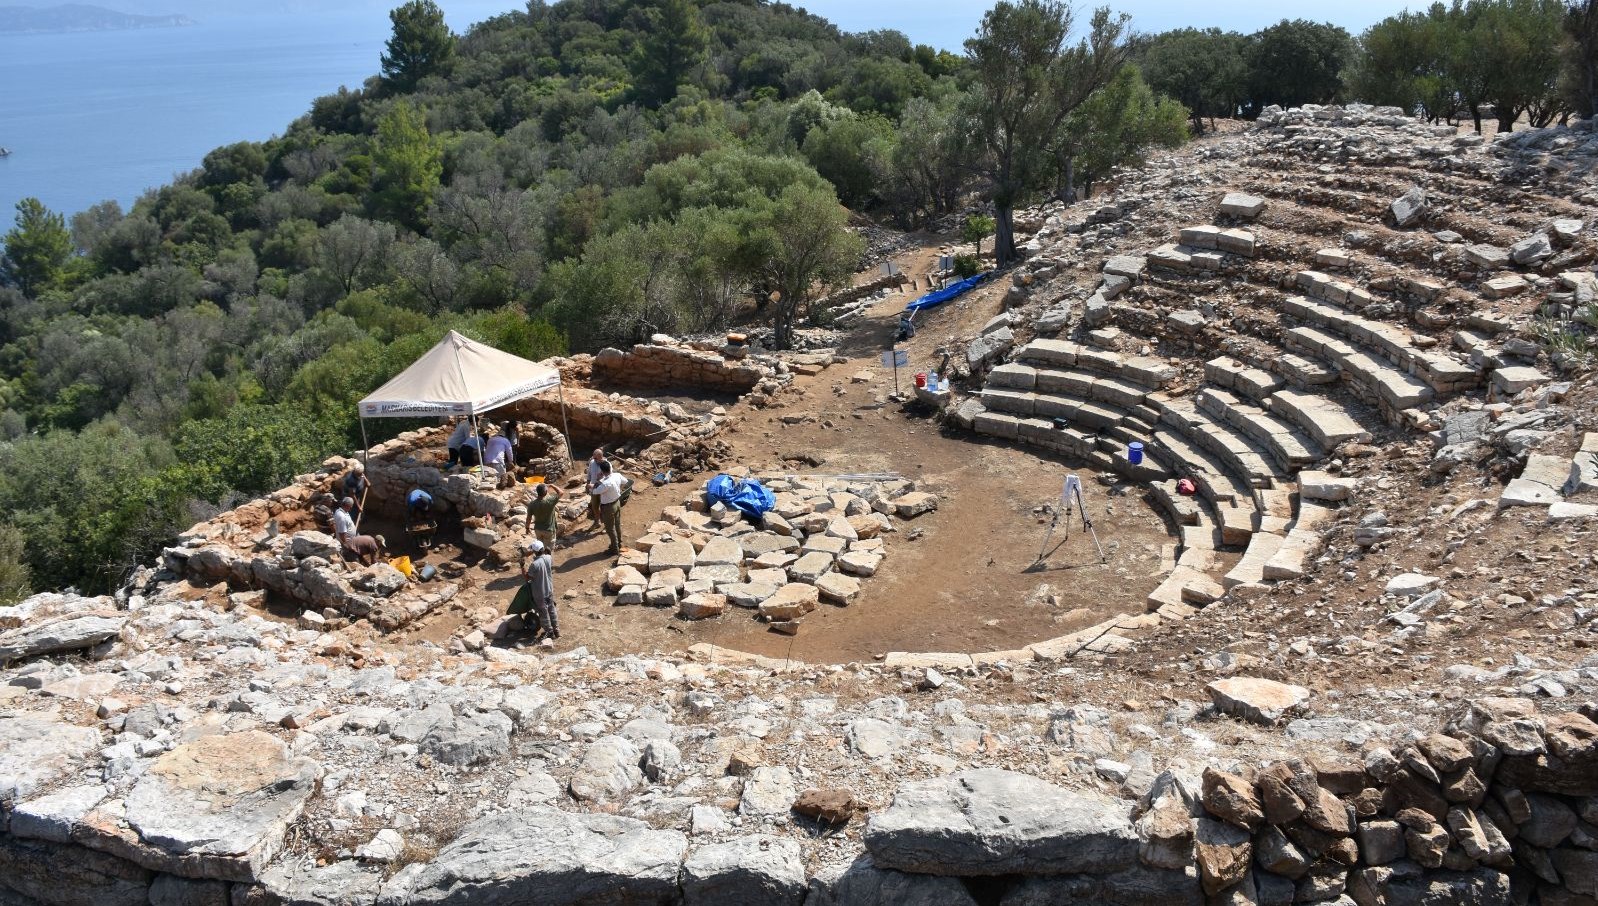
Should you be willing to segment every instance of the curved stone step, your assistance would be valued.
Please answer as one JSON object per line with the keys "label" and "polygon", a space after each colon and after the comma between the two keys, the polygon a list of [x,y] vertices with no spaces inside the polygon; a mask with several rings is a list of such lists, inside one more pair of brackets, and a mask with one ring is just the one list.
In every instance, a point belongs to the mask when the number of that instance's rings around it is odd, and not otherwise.
{"label": "curved stone step", "polygon": [[1053,339],[1037,339],[1020,348],[1013,357],[1014,362],[1036,367],[1095,372],[1100,375],[1122,378],[1150,390],[1157,390],[1169,384],[1177,375],[1177,370],[1161,359],[1143,356],[1129,356],[1068,341]]}
{"label": "curved stone step", "polygon": [[1117,406],[1064,394],[985,389],[981,395],[982,404],[990,411],[1002,412],[1018,416],[1052,421],[1057,418],[1064,418],[1072,428],[1081,427],[1099,431],[1114,427],[1126,417],[1125,410]]}
{"label": "curved stone step", "polygon": [[1166,466],[1172,476],[1192,478],[1199,494],[1213,510],[1219,526],[1220,543],[1228,545],[1246,544],[1259,519],[1251,487],[1207,452],[1195,447],[1178,431],[1168,428],[1154,432],[1152,447],[1145,451]]}
{"label": "curved stone step", "polygon": [[1297,425],[1309,433],[1319,445],[1328,450],[1332,449],[1345,442],[1369,443],[1373,437],[1341,405],[1327,398],[1292,390],[1279,390],[1264,401],[1270,411]]}
{"label": "curved stone step", "polygon": [[1266,532],[1256,532],[1251,538],[1242,558],[1238,562],[1221,580],[1221,584],[1228,590],[1244,584],[1259,584],[1265,581],[1264,568],[1275,556],[1285,542],[1285,535]]}
{"label": "curved stone step", "polygon": [[1149,610],[1169,619],[1183,619],[1225,594],[1226,588],[1206,571],[1179,565],[1146,598]]}
{"label": "curved stone step", "polygon": [[1322,544],[1321,529],[1333,519],[1333,510],[1316,504],[1300,500],[1294,524],[1281,545],[1265,564],[1262,571],[1264,580],[1294,579],[1302,577],[1307,571],[1308,562],[1321,551]]}
{"label": "curved stone step", "polygon": [[1271,362],[1273,370],[1295,386],[1316,386],[1336,383],[1339,379],[1339,372],[1337,368],[1316,359],[1297,355],[1283,350],[1279,356]]}
{"label": "curved stone step", "polygon": [[1162,407],[1161,422],[1179,429],[1196,443],[1218,458],[1231,472],[1245,479],[1251,487],[1270,487],[1273,480],[1287,477],[1287,472],[1270,461],[1269,454],[1239,431],[1200,408],[1192,400],[1163,399],[1155,402]]}
{"label": "curved stone step", "polygon": [[1214,456],[1192,443],[1184,432],[1171,424],[1155,428],[1146,455],[1152,455],[1176,475],[1192,478],[1200,494],[1211,501],[1238,504],[1252,499],[1252,489],[1248,482],[1232,473]]}
{"label": "curved stone step", "polygon": [[1255,368],[1229,356],[1221,356],[1204,363],[1206,379],[1216,385],[1243,395],[1257,402],[1284,386],[1283,380],[1270,372],[1260,368]]}
{"label": "curved stone step", "polygon": [[[1171,473],[1158,460],[1146,455],[1142,463],[1134,465],[1130,462],[1125,441],[1101,432],[1107,429],[1086,429],[1077,426],[1057,427],[1051,418],[1028,416],[1012,411],[984,409],[973,416],[973,430],[980,434],[1044,449],[1081,459],[1094,468],[1112,472],[1136,482],[1154,482],[1171,478]],[[1026,405],[1015,400],[1016,395],[1000,398],[998,394],[1011,394],[1011,391],[992,391],[995,395],[994,401],[1017,406]],[[1048,398],[1047,409],[1058,404],[1057,398]],[[1031,403],[1036,407],[1035,396]]]}
{"label": "curved stone step", "polygon": [[1209,225],[1181,228],[1179,235],[1181,245],[1199,249],[1220,251],[1251,258],[1255,255],[1257,240],[1254,232],[1237,228],[1225,228]]}
{"label": "curved stone step", "polygon": [[1285,487],[1277,487],[1268,489],[1255,489],[1254,494],[1254,505],[1256,512],[1255,531],[1273,534],[1284,535],[1288,532],[1295,517],[1298,498],[1295,490]]}
{"label": "curved stone step", "polygon": [[1171,517],[1174,524],[1181,526],[1194,526],[1199,525],[1203,517],[1201,506],[1195,496],[1183,495],[1177,491],[1175,478],[1164,481],[1152,482],[1149,486],[1152,500]]}
{"label": "curved stone step", "polygon": [[1299,326],[1288,330],[1284,336],[1288,345],[1332,362],[1345,375],[1372,394],[1376,400],[1396,411],[1421,406],[1435,397],[1433,389],[1422,381],[1379,358],[1356,349],[1353,345],[1322,328]]}
{"label": "curved stone step", "polygon": [[1421,378],[1430,388],[1439,393],[1446,393],[1478,386],[1482,383],[1482,372],[1474,366],[1456,361],[1446,354],[1423,349],[1415,345],[1413,333],[1396,325],[1360,317],[1328,302],[1297,296],[1287,296],[1280,304],[1280,309],[1307,324],[1324,327],[1356,344],[1373,350],[1388,361]]}
{"label": "curved stone step", "polygon": [[1323,460],[1326,454],[1322,442],[1304,435],[1296,426],[1222,389],[1205,386],[1196,396],[1199,408],[1224,421],[1263,446],[1283,472],[1290,473],[1302,467]]}

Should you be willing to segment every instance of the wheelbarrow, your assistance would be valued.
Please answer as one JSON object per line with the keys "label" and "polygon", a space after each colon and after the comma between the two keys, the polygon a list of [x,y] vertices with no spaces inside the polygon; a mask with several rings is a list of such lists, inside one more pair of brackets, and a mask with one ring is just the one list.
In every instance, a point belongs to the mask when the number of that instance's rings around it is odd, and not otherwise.
{"label": "wheelbarrow", "polygon": [[407,536],[411,538],[421,550],[427,550],[431,548],[437,528],[436,521],[429,520],[421,522],[408,523],[405,529]]}

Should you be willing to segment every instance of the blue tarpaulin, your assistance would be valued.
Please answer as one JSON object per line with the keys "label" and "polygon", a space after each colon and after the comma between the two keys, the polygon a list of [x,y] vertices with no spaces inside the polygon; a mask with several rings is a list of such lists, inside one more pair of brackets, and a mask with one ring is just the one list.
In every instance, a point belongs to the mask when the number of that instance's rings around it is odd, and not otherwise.
{"label": "blue tarpaulin", "polygon": [[973,288],[986,279],[994,272],[989,271],[957,282],[929,293],[907,304],[906,311],[917,311],[938,306],[959,296]]}
{"label": "blue tarpaulin", "polygon": [[740,479],[724,474],[718,474],[707,483],[706,498],[712,504],[720,502],[739,511],[747,516],[757,519],[775,506],[775,495],[755,479]]}

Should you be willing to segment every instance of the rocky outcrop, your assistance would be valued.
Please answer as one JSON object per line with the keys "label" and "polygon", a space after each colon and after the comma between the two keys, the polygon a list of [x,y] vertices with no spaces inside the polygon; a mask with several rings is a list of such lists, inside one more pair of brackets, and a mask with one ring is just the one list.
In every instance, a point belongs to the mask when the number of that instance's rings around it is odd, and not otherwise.
{"label": "rocky outcrop", "polygon": [[[1166,715],[1199,745],[1161,764],[1118,733],[1163,735],[1144,724],[1121,724],[1100,708],[984,704],[972,687],[1025,669],[974,662],[934,670],[902,664],[831,671],[719,654],[715,667],[687,660],[598,659],[580,651],[538,658],[494,648],[456,657],[421,651],[396,667],[367,651],[363,670],[338,661],[331,634],[205,608],[159,585],[127,598],[108,658],[83,666],[36,657],[0,675],[0,902],[385,906],[517,903],[977,903],[1235,904],[1350,900],[1355,903],[1580,903],[1592,895],[1594,802],[1598,800],[1598,726],[1586,711],[1543,712],[1526,698],[1478,698],[1425,729],[1370,738],[1358,752],[1312,744],[1317,725],[1345,735],[1353,722],[1309,714],[1281,730],[1196,711]],[[1262,761],[1215,752],[1214,722],[1288,756]],[[24,613],[43,621],[92,611],[93,599],[58,596],[28,602]],[[79,701],[48,692],[66,679],[100,689],[110,680],[118,696]],[[929,779],[893,780],[906,758],[949,769]],[[887,691],[913,679],[913,700]],[[707,544],[695,556],[721,559],[726,552]],[[996,757],[996,730],[1011,742]],[[841,679],[847,697],[823,692]]]}
{"label": "rocky outcrop", "polygon": [[48,654],[76,651],[94,646],[116,637],[126,622],[125,618],[111,610],[75,614],[38,621],[0,634],[0,663]]}
{"label": "rocky outcrop", "polygon": [[427,863],[408,866],[386,883],[378,902],[387,906],[457,906],[517,906],[533,902],[557,906],[597,903],[664,904],[678,900],[678,876],[687,848],[687,838],[674,831],[656,831],[640,820],[601,814],[578,814],[547,807],[536,807],[491,815],[467,825],[458,837]]}
{"label": "rocky outcrop", "polygon": [[1137,839],[1124,806],[1101,797],[1068,792],[1031,776],[1000,770],[987,769],[960,772],[945,778],[908,784],[900,789],[889,808],[871,819],[863,840],[876,865],[908,872],[962,876],[1018,874],[1108,874],[1129,868],[1136,862]]}

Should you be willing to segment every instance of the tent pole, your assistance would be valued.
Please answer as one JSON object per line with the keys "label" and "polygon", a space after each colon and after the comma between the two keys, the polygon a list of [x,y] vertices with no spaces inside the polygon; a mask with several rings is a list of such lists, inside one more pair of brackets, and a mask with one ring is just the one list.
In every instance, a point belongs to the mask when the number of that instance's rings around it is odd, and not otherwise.
{"label": "tent pole", "polygon": [[557,388],[561,409],[562,419],[566,442],[568,446],[568,463],[575,462],[574,442],[570,430],[563,390],[563,381],[557,381]]}
{"label": "tent pole", "polygon": [[[370,447],[365,426],[364,416],[358,416],[361,429],[363,446],[362,451],[362,457],[363,475],[368,483],[370,481],[369,458]],[[363,492],[360,514],[356,521],[356,530],[359,531],[359,524],[365,514],[365,493]]]}
{"label": "tent pole", "polygon": [[468,443],[475,445],[477,464],[480,470],[479,475],[486,469],[484,444],[483,445],[478,424],[477,414],[475,410],[470,417],[471,427],[471,437]]}

